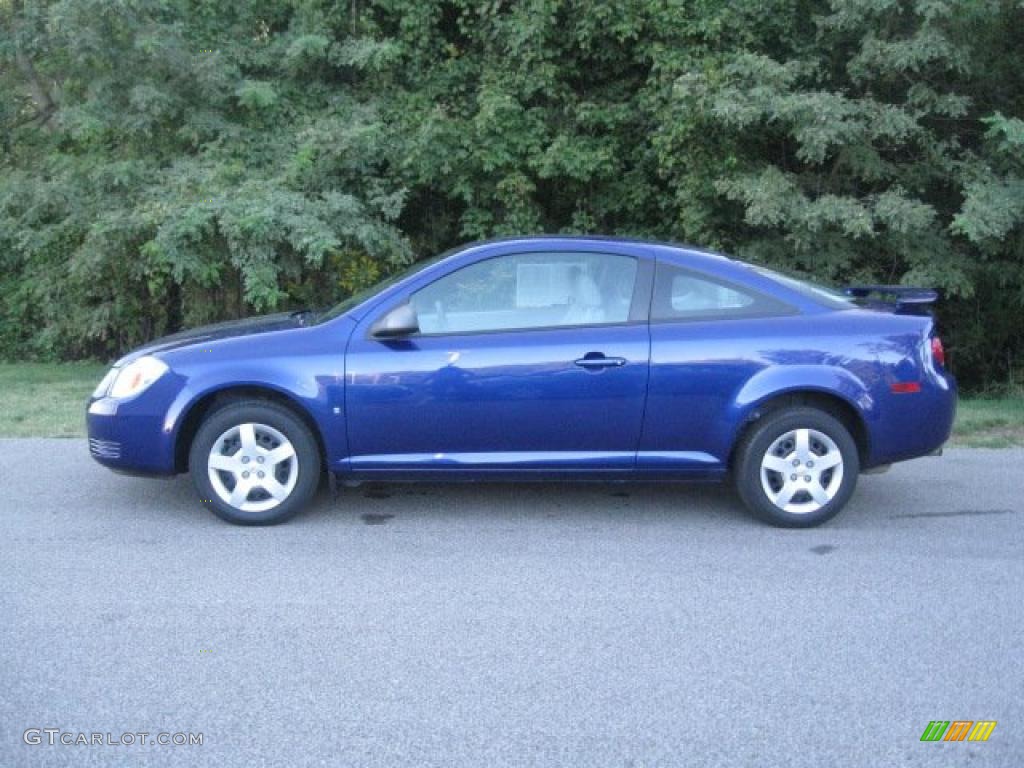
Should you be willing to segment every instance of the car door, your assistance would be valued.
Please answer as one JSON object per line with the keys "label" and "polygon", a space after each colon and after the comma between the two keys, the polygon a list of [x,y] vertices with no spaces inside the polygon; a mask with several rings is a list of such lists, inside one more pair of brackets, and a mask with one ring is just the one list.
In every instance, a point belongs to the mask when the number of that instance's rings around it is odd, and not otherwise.
{"label": "car door", "polygon": [[[510,252],[468,263],[389,301],[362,319],[349,344],[346,360],[346,408],[351,471],[395,471],[626,470],[633,468],[640,434],[648,374],[649,334],[645,313],[654,264],[633,254],[562,252]],[[415,310],[420,331],[403,338],[375,338],[370,326],[391,309],[406,302]]]}

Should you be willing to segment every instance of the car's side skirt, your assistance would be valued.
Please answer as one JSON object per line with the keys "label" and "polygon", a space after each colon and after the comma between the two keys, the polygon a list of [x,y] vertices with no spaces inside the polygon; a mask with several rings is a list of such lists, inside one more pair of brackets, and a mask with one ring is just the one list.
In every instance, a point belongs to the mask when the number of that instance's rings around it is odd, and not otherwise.
{"label": "car's side skirt", "polygon": [[654,482],[679,482],[684,483],[721,482],[726,476],[725,470],[687,471],[657,471],[630,469],[565,470],[508,468],[504,469],[484,468],[449,468],[393,469],[368,469],[335,471],[336,478],[342,485],[358,485],[364,482],[394,482],[398,483],[433,482],[445,483],[480,482]]}
{"label": "car's side skirt", "polygon": [[350,457],[334,464],[331,468],[343,480],[385,480],[498,481],[597,480],[713,480],[721,478],[726,470],[718,460],[708,454],[685,452],[587,452],[563,451],[559,452],[488,452],[372,455]]}

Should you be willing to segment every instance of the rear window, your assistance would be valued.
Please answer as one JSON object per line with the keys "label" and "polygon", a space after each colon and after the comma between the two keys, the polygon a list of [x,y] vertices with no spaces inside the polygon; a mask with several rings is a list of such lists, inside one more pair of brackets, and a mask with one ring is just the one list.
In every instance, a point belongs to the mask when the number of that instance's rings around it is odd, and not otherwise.
{"label": "rear window", "polygon": [[769,278],[806,297],[833,309],[847,309],[856,307],[853,297],[848,296],[839,291],[824,285],[781,273],[765,267],[754,265],[748,265],[750,269]]}
{"label": "rear window", "polygon": [[685,274],[678,274],[671,277],[671,283],[669,293],[669,302],[672,311],[680,313],[719,310],[740,309],[751,305],[756,300],[751,295],[740,292],[732,288]]}
{"label": "rear window", "polygon": [[723,319],[788,314],[792,312],[792,308],[775,299],[748,288],[719,280],[704,274],[699,275],[677,266],[659,262],[655,282],[651,313],[651,320],[694,320]]}

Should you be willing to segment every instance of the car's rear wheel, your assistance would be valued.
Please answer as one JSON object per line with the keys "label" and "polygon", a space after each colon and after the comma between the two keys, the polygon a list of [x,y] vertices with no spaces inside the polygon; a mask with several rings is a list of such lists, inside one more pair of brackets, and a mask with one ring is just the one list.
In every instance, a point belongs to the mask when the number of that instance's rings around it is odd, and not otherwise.
{"label": "car's rear wheel", "polygon": [[301,510],[315,494],[320,476],[320,457],[316,442],[308,427],[288,409],[270,402],[252,400],[233,403],[217,409],[203,421],[192,443],[189,460],[190,473],[199,496],[220,518],[233,523],[247,525],[267,525],[283,522]]}
{"label": "car's rear wheel", "polygon": [[853,493],[859,472],[859,459],[856,444],[844,424],[829,413],[811,407],[793,407],[769,413],[753,425],[738,446],[735,479],[738,492],[745,504],[754,514],[772,524],[790,527],[808,527],[820,524],[834,517],[845,505]]}

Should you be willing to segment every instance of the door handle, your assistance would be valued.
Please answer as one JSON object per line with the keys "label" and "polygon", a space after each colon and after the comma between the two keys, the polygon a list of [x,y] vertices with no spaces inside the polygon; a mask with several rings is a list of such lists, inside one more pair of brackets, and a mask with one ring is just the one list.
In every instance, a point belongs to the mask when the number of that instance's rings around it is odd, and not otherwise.
{"label": "door handle", "polygon": [[626,359],[621,357],[607,357],[602,353],[592,353],[574,361],[577,366],[590,370],[598,370],[608,368],[625,366]]}

